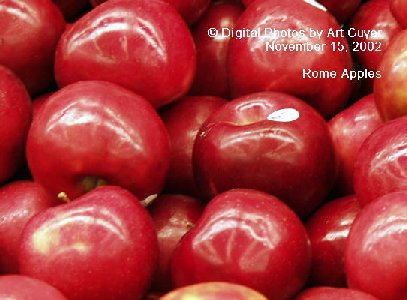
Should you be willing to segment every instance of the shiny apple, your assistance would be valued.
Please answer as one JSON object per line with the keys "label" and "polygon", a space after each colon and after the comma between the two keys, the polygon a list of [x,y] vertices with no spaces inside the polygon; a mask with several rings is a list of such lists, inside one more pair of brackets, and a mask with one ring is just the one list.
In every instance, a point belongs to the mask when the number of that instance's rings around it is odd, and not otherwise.
{"label": "shiny apple", "polygon": [[177,193],[193,195],[198,194],[193,174],[192,159],[193,145],[197,134],[201,126],[212,113],[221,106],[227,102],[224,99],[216,97],[206,96],[188,96],[183,98],[164,110],[161,115],[170,137],[171,144],[170,167],[166,183],[166,191],[172,193]]}
{"label": "shiny apple", "polygon": [[[228,69],[232,96],[239,96],[254,92],[267,91],[274,91],[287,93],[305,100],[320,112],[324,117],[330,117],[339,112],[346,105],[352,90],[352,82],[349,78],[342,76],[344,71],[351,71],[353,67],[349,48],[345,37],[328,37],[328,30],[335,32],[341,29],[333,16],[321,5],[314,1],[293,0],[289,1],[269,0],[258,0],[249,5],[239,19],[234,30],[259,30],[260,36],[254,34],[248,37],[232,39],[229,45],[228,62]],[[296,47],[309,47],[310,51],[305,50],[285,51],[283,47],[291,47]],[[325,34],[313,37],[309,32],[311,30],[323,30]],[[331,76],[325,77],[320,75],[320,71],[337,73],[335,79]],[[344,51],[334,51],[332,44],[340,47]],[[322,44],[326,44],[325,48]]]}
{"label": "shiny apple", "polygon": [[158,250],[156,235],[152,219],[136,197],[126,190],[113,186],[105,186],[93,190],[75,201],[46,210],[32,218],[25,228],[23,232],[19,254],[20,273],[45,281],[58,289],[67,296],[70,300],[141,299],[146,292],[155,269]]}
{"label": "shiny apple", "polygon": [[188,28],[184,21],[172,6],[160,0],[113,0],[97,7],[92,10],[67,29],[61,38],[57,48],[55,62],[55,76],[60,87],[82,80],[104,80],[116,83],[134,91],[147,99],[157,108],[178,98],[187,92],[192,82],[196,66],[196,55],[193,40]]}
{"label": "shiny apple", "polygon": [[401,191],[387,194],[366,206],[360,213],[354,222],[351,228],[345,252],[345,263],[348,285],[353,288],[367,292],[381,299],[390,300],[398,300],[407,298],[407,293],[405,287],[407,283],[406,273],[407,267],[407,258],[404,251],[407,246],[407,191]]}
{"label": "shiny apple", "polygon": [[303,286],[308,276],[310,267],[311,257],[310,245],[305,228],[296,214],[277,198],[268,194],[254,190],[242,189],[235,189],[222,193],[211,200],[193,229],[186,234],[173,254],[171,265],[173,283],[176,288],[201,282],[222,281],[245,285],[263,294],[267,297],[274,300],[291,299]]}
{"label": "shiny apple", "polygon": [[159,193],[164,184],[169,164],[169,139],[165,127],[158,114],[147,100],[130,91],[112,83],[99,81],[86,81],[70,85],[53,94],[36,116],[29,131],[27,145],[27,160],[34,179],[41,184],[55,197],[61,192],[65,192],[71,200],[97,186],[105,184],[118,185],[128,189],[142,199],[148,196]]}
{"label": "shiny apple", "polygon": [[325,204],[314,213],[306,222],[306,228],[311,242],[312,252],[312,263],[311,274],[309,279],[309,283],[314,286],[323,286],[346,287],[346,279],[344,269],[344,251],[346,240],[348,236],[350,228],[355,218],[361,209],[356,196],[352,195],[341,198],[335,199]]}
{"label": "shiny apple", "polygon": [[194,145],[193,154],[194,174],[203,197],[208,199],[221,192],[234,188],[250,188],[260,190],[275,195],[285,202],[301,216],[306,216],[310,213],[325,199],[333,184],[335,177],[335,161],[333,145],[326,122],[312,107],[297,98],[282,93],[265,92],[248,95],[234,100],[226,104],[211,115],[201,128]]}
{"label": "shiny apple", "polygon": [[390,0],[390,8],[394,16],[402,27],[405,28],[407,28],[407,2],[406,2],[403,0]]}
{"label": "shiny apple", "polygon": [[330,120],[328,124],[332,138],[334,143],[338,166],[338,176],[336,182],[336,191],[343,195],[354,194],[353,179],[354,165],[357,157],[357,153],[361,145],[368,136],[383,123],[376,106],[373,93],[364,97],[336,115]]}
{"label": "shiny apple", "polygon": [[321,287],[316,287],[314,288],[310,288],[305,290],[298,295],[294,300],[329,300],[333,299],[348,300],[380,300],[373,296],[361,291],[353,289],[345,288]]}
{"label": "shiny apple", "polygon": [[166,292],[171,289],[171,284],[170,263],[173,252],[181,239],[195,224],[202,212],[203,206],[198,199],[183,195],[171,195],[167,194],[158,197],[149,208],[150,214],[154,222],[159,246],[159,261],[153,284],[153,289]]}
{"label": "shiny apple", "polygon": [[360,148],[356,160],[354,174],[354,184],[356,195],[362,206],[364,206],[379,197],[391,192],[401,190],[407,190],[407,174],[405,171],[407,167],[407,116],[388,122],[376,129],[365,141]]}

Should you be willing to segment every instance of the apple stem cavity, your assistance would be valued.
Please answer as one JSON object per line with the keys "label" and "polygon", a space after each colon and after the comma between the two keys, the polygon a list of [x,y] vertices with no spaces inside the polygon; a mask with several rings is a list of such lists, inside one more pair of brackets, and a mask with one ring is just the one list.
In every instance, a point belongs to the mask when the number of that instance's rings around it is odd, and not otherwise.
{"label": "apple stem cavity", "polygon": [[87,176],[82,179],[81,184],[82,187],[85,192],[88,192],[92,190],[97,187],[106,185],[107,183],[107,181],[101,178],[94,176]]}

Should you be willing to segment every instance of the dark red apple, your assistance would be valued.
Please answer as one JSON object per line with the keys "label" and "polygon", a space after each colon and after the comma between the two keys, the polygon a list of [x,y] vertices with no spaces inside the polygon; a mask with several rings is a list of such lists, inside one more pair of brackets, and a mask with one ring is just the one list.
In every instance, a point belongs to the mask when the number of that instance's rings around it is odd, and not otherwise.
{"label": "dark red apple", "polygon": [[0,60],[0,64],[9,68],[19,76],[26,86],[29,92],[33,94],[37,94],[47,88],[51,83],[53,79],[53,70],[54,56],[56,45],[65,27],[65,22],[62,14],[51,0],[32,0],[28,1],[12,0],[2,0],[0,7],[0,39],[1,43]]}
{"label": "dark red apple", "polygon": [[407,190],[407,175],[406,171],[407,167],[407,116],[386,123],[374,131],[365,141],[360,148],[356,160],[354,174],[354,184],[356,195],[362,206],[364,206],[379,197],[388,193],[400,190]]}
{"label": "dark red apple", "polygon": [[407,87],[407,30],[404,30],[394,38],[383,57],[378,69],[381,73],[381,78],[376,79],[374,86],[375,100],[379,111],[384,120],[388,120],[396,118],[407,114],[407,95],[406,91]]}
{"label": "dark red apple", "polygon": [[264,296],[254,290],[242,285],[235,284],[223,282],[208,282],[204,283],[201,283],[180,288],[169,293],[160,298],[162,300],[187,300],[191,299],[198,300],[263,300],[268,300]]}
{"label": "dark red apple", "polygon": [[156,228],[159,247],[159,261],[158,266],[153,283],[153,289],[168,292],[171,288],[171,282],[170,265],[171,257],[178,243],[181,239],[195,224],[202,212],[203,207],[199,200],[185,195],[162,195],[157,198],[149,209]]}
{"label": "dark red apple", "polygon": [[351,42],[351,47],[354,51],[353,52],[359,60],[363,67],[375,71],[380,63],[387,48],[393,38],[401,29],[398,23],[395,19],[390,11],[389,0],[370,0],[362,5],[352,19],[349,25],[348,35],[349,35]]}
{"label": "dark red apple", "polygon": [[89,4],[89,0],[52,0],[60,9],[64,16],[66,20],[73,20],[79,16],[80,14],[85,12],[85,10]]}
{"label": "dark red apple", "polygon": [[40,280],[20,275],[9,275],[5,276],[0,276],[0,299],[27,300],[39,299],[43,300],[67,300],[67,298],[60,292],[56,289],[50,285]]}
{"label": "dark red apple", "polygon": [[56,204],[47,193],[43,187],[36,183],[28,181],[16,181],[0,187],[0,194],[0,273],[18,273],[18,251],[20,244],[20,238],[24,227],[31,218],[38,213]]}
{"label": "dark red apple", "polygon": [[142,97],[113,83],[98,81],[86,81],[70,85],[53,94],[39,112],[33,122],[28,135],[27,148],[27,160],[34,179],[43,185],[55,197],[61,192],[65,192],[69,198],[73,199],[99,185],[108,184],[121,186],[130,190],[142,199],[153,194],[159,193],[164,184],[169,164],[169,139],[164,125],[155,109]]}
{"label": "dark red apple", "polygon": [[407,191],[386,194],[363,208],[351,227],[345,252],[345,263],[348,285],[353,288],[367,292],[381,299],[390,300],[398,300],[407,298],[407,290],[406,292],[407,279],[405,275],[407,271],[407,258],[405,251],[407,244]]}
{"label": "dark red apple", "polygon": [[192,33],[196,45],[197,57],[197,64],[196,75],[190,93],[196,95],[213,95],[225,97],[230,97],[230,92],[227,69],[227,58],[228,48],[231,37],[227,36],[215,38],[211,38],[208,34],[209,28],[214,28],[221,32],[222,28],[233,29],[239,17],[243,11],[242,5],[238,2],[234,0],[227,0],[225,1],[212,2],[205,14],[193,28]]}
{"label": "dark red apple", "polygon": [[370,134],[383,123],[378,112],[373,95],[372,93],[353,104],[330,120],[328,124],[335,148],[338,166],[338,176],[336,182],[336,190],[341,194],[345,195],[354,193],[353,180],[354,165],[356,160],[357,153],[361,145]]}
{"label": "dark red apple", "polygon": [[[337,113],[344,107],[350,96],[352,89],[352,81],[344,73],[344,69],[348,75],[353,68],[350,52],[346,38],[339,35],[341,29],[332,15],[321,5],[314,1],[293,0],[289,1],[269,0],[258,0],[249,5],[239,19],[234,29],[234,33],[254,31],[259,33],[250,33],[248,37],[236,38],[230,40],[228,58],[228,67],[232,96],[241,96],[252,92],[267,91],[285,92],[305,100],[326,117],[330,117]],[[328,37],[329,31],[338,37]],[[344,51],[334,51],[333,47],[340,48]],[[316,35],[317,30],[321,33],[320,37]],[[288,50],[293,47],[293,51]]]}
{"label": "dark red apple", "polygon": [[20,273],[45,281],[64,293],[70,300],[141,299],[148,287],[156,266],[158,250],[156,235],[152,219],[136,197],[129,192],[119,187],[107,186],[98,188],[67,204],[48,209],[32,218],[23,231],[19,255]]}
{"label": "dark red apple", "polygon": [[390,0],[390,8],[394,16],[402,27],[405,28],[407,28],[407,2],[406,2],[403,0]]}
{"label": "dark red apple", "polygon": [[157,108],[178,98],[187,92],[192,83],[196,65],[196,55],[193,40],[188,28],[184,21],[172,6],[160,0],[114,0],[94,8],[65,31],[58,45],[55,60],[55,76],[60,87],[82,80],[104,80],[116,83],[132,90],[149,100]]}
{"label": "dark red apple", "polygon": [[316,286],[323,286],[346,287],[346,279],[344,269],[344,251],[346,240],[348,236],[350,228],[356,216],[360,210],[359,203],[355,195],[345,197],[336,199],[327,203],[320,208],[307,220],[306,227],[311,242],[312,252],[312,263],[311,274],[309,280],[310,284]]}
{"label": "dark red apple", "polygon": [[[30,98],[23,84],[11,71],[0,65],[0,183],[4,182],[14,175],[23,160],[24,154],[24,148],[27,134],[31,121],[32,108]],[[0,5],[0,13],[1,11],[1,3]]]}
{"label": "dark red apple", "polygon": [[260,190],[275,195],[285,202],[301,216],[305,216],[312,212],[325,198],[332,187],[335,177],[335,160],[333,146],[326,121],[312,107],[294,97],[285,94],[269,92],[263,92],[249,95],[236,99],[226,104],[212,114],[201,128],[194,145],[193,156],[193,167],[198,186],[204,197],[208,199],[221,192],[234,188],[250,188]]}
{"label": "dark red apple", "polygon": [[171,265],[173,282],[175,287],[180,287],[201,282],[222,281],[240,284],[253,288],[273,300],[291,299],[303,286],[308,276],[310,267],[311,257],[310,245],[305,228],[296,214],[282,202],[273,196],[255,190],[238,189],[225,192],[217,196],[209,202],[196,226],[186,234],[173,254]]}
{"label": "dark red apple", "polygon": [[314,288],[310,288],[305,290],[299,295],[294,300],[330,300],[334,299],[347,300],[380,300],[373,296],[358,290],[346,288],[319,287]]}
{"label": "dark red apple", "polygon": [[198,194],[193,174],[192,161],[193,144],[200,127],[213,112],[227,102],[223,98],[207,96],[187,96],[164,110],[161,115],[168,131],[171,143],[171,147],[170,168],[168,174],[166,185],[166,191],[172,193],[176,193],[194,195]]}

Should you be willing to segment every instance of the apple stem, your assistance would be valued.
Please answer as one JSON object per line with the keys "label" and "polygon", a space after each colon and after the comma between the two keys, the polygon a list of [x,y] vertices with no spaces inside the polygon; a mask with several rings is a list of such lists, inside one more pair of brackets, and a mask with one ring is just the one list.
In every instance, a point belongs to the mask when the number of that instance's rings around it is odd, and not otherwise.
{"label": "apple stem", "polygon": [[157,198],[159,196],[156,194],[152,194],[154,195],[151,195],[145,198],[144,200],[140,201],[142,205],[146,208],[152,204]]}
{"label": "apple stem", "polygon": [[71,200],[65,192],[62,192],[58,193],[57,197],[58,199],[63,201],[63,202],[67,203],[71,202]]}
{"label": "apple stem", "polygon": [[186,224],[187,229],[189,230],[195,227],[195,224],[191,222],[187,221]]}

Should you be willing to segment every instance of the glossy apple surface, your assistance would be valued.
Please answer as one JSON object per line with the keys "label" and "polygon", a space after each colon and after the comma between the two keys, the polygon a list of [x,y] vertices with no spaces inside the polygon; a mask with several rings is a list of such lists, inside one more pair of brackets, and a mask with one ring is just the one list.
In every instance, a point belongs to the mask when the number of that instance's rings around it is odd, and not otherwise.
{"label": "glossy apple surface", "polygon": [[54,286],[66,295],[70,300],[141,299],[148,287],[155,269],[158,250],[156,235],[152,219],[136,197],[129,192],[119,187],[111,186],[104,186],[90,192],[75,201],[49,209],[33,217],[23,231],[19,255],[20,273],[40,279]]}
{"label": "glossy apple surface", "polygon": [[348,300],[380,300],[373,296],[368,294],[357,290],[346,288],[319,287],[315,288],[310,288],[305,290],[299,295],[294,300],[329,300],[333,299]]}
{"label": "glossy apple surface", "polygon": [[0,60],[0,64],[9,68],[22,80],[31,94],[36,94],[47,88],[51,83],[53,79],[53,72],[54,54],[57,42],[65,27],[65,22],[62,14],[56,6],[49,0],[32,0],[28,1],[12,0],[5,0],[0,2],[0,37],[1,43]]}
{"label": "glossy apple surface", "polygon": [[92,10],[66,30],[58,44],[55,61],[55,76],[60,87],[82,80],[104,80],[116,83],[136,92],[150,101],[155,107],[159,107],[172,101],[186,93],[192,83],[196,65],[196,55],[193,40],[188,28],[181,17],[171,5],[159,0],[114,0],[99,6]]}
{"label": "glossy apple surface", "polygon": [[375,99],[379,111],[384,120],[388,120],[396,118],[407,114],[407,92],[406,94],[407,85],[407,30],[404,30],[394,38],[391,44],[388,48],[379,66],[382,76],[380,79],[376,79],[374,87]]}
{"label": "glossy apple surface", "polygon": [[159,246],[159,261],[158,266],[153,283],[153,289],[168,292],[171,288],[171,282],[170,265],[171,257],[176,247],[181,239],[195,224],[202,212],[203,206],[198,199],[183,195],[171,195],[167,194],[158,197],[149,208],[150,214],[154,222],[157,233],[157,237]]}
{"label": "glossy apple surface", "polygon": [[[234,30],[260,30],[261,36],[253,36],[240,39],[232,39],[229,45],[228,64],[229,77],[232,96],[241,96],[252,92],[273,91],[291,94],[305,100],[326,117],[331,117],[344,107],[350,96],[352,88],[352,81],[345,77],[341,78],[344,69],[352,70],[352,61],[348,45],[345,37],[328,37],[324,34],[320,37],[310,37],[309,30],[339,30],[340,28],[335,19],[324,7],[316,2],[299,0],[286,1],[270,0],[259,0],[249,5],[237,22]],[[295,44],[299,44],[311,46],[326,44],[328,46],[312,51],[278,51],[277,49],[266,51],[267,42],[288,46]],[[314,71],[335,71],[339,75],[334,78],[310,78],[302,73],[309,70]],[[265,28],[288,32],[304,30],[303,35],[295,37],[293,32],[290,37],[274,36],[267,32]],[[330,43],[341,44],[344,51],[333,51]]]}
{"label": "glossy apple surface", "polygon": [[250,188],[260,190],[275,195],[285,202],[301,216],[305,216],[312,212],[323,200],[331,189],[335,175],[335,160],[333,146],[325,120],[310,106],[294,97],[285,94],[269,92],[262,92],[249,95],[236,99],[226,104],[212,114],[201,128],[194,145],[193,156],[194,173],[198,186],[204,197],[208,199],[221,192],[234,188]]}
{"label": "glossy apple surface", "polygon": [[196,75],[191,90],[191,94],[198,95],[214,95],[228,98],[230,95],[230,90],[228,81],[227,62],[227,56],[229,43],[231,38],[227,36],[216,38],[210,38],[207,31],[211,28],[215,28],[220,31],[224,28],[233,29],[239,17],[243,11],[242,5],[234,0],[225,1],[212,2],[205,14],[193,28],[192,32],[196,47],[197,55],[197,64]]}
{"label": "glossy apple surface", "polygon": [[407,28],[407,2],[406,2],[403,0],[390,0],[390,8],[394,16],[402,27],[405,28]]}
{"label": "glossy apple surface", "polygon": [[57,204],[39,184],[29,181],[16,181],[0,187],[0,213],[2,217],[0,219],[0,272],[9,274],[18,273],[18,251],[20,244],[20,238],[24,227],[31,218],[38,213],[52,206]]}
{"label": "glossy apple surface", "polygon": [[223,282],[207,282],[205,283],[201,283],[180,288],[165,295],[160,300],[186,300],[190,299],[199,300],[226,300],[224,299],[233,300],[267,300],[264,296],[254,290],[242,285],[235,284]]}
{"label": "glossy apple surface", "polygon": [[374,131],[365,141],[360,148],[356,160],[354,174],[354,184],[356,195],[362,206],[364,206],[379,197],[388,193],[400,190],[407,190],[407,175],[405,171],[407,167],[407,117],[402,117],[386,123]]}
{"label": "glossy apple surface", "polygon": [[39,112],[51,96],[51,93],[47,93],[35,98],[32,102],[32,115],[33,121],[39,113]]}
{"label": "glossy apple surface", "polygon": [[354,35],[357,31],[361,32],[363,31],[368,32],[373,30],[377,32],[381,30],[381,34],[369,34],[367,38],[366,36],[360,37],[361,36],[350,37],[352,48],[358,50],[353,52],[359,60],[362,66],[371,70],[376,70],[383,57],[384,54],[392,39],[401,29],[398,23],[393,16],[390,10],[389,4],[390,0],[370,0],[362,5],[352,19],[349,25],[352,30],[351,34]]}
{"label": "glossy apple surface", "polygon": [[381,299],[392,300],[407,299],[407,293],[405,287],[407,283],[406,273],[407,267],[407,258],[405,254],[405,250],[407,246],[407,191],[401,191],[385,195],[363,208],[351,228],[345,252],[345,263],[348,285],[353,288],[367,292]]}
{"label": "glossy apple surface", "polygon": [[50,285],[40,280],[20,275],[8,275],[4,276],[0,276],[0,298],[3,299],[28,300],[36,299],[47,300],[67,300],[67,298],[60,292],[56,289]]}
{"label": "glossy apple surface", "polygon": [[118,185],[128,189],[142,199],[150,195],[159,193],[164,184],[169,164],[169,139],[164,125],[154,108],[143,98],[130,91],[112,83],[97,81],[75,83],[60,90],[52,95],[32,123],[28,136],[27,151],[28,163],[34,179],[40,183],[54,196],[61,192],[65,192],[69,198],[73,199],[99,185],[105,184]]}
{"label": "glossy apple surface", "polygon": [[344,251],[346,240],[348,236],[350,228],[356,216],[361,209],[356,196],[352,195],[341,198],[335,199],[326,203],[320,208],[307,220],[306,227],[311,242],[312,252],[312,266],[309,281],[313,286],[323,286],[346,287],[346,279],[344,269]]}
{"label": "glossy apple surface", "polygon": [[328,123],[332,139],[334,143],[338,166],[338,174],[336,182],[336,190],[341,194],[345,195],[354,193],[353,180],[354,165],[357,157],[357,153],[361,145],[368,136],[383,123],[376,106],[373,93],[356,102],[332,118]]}
{"label": "glossy apple surface", "polygon": [[193,174],[192,159],[193,145],[197,134],[201,126],[212,113],[221,106],[227,102],[224,99],[216,97],[206,96],[187,96],[165,109],[161,114],[163,120],[168,132],[170,138],[171,146],[170,167],[166,183],[166,191],[172,193],[177,193],[193,195],[198,194]]}
{"label": "glossy apple surface", "polygon": [[59,8],[63,14],[66,20],[73,20],[78,17],[81,13],[85,13],[85,10],[89,4],[89,0],[52,0]]}
{"label": "glossy apple surface", "polygon": [[195,227],[186,234],[173,254],[171,265],[173,282],[175,287],[180,287],[201,282],[222,281],[245,285],[258,291],[273,300],[290,299],[299,291],[304,284],[309,273],[311,259],[310,244],[304,226],[294,212],[282,202],[273,196],[255,190],[237,189],[220,194],[209,202]]}
{"label": "glossy apple surface", "polygon": [[0,65],[0,167],[0,183],[2,183],[14,175],[23,160],[24,154],[24,147],[28,130],[30,125],[32,110],[30,98],[22,82],[9,70]]}

